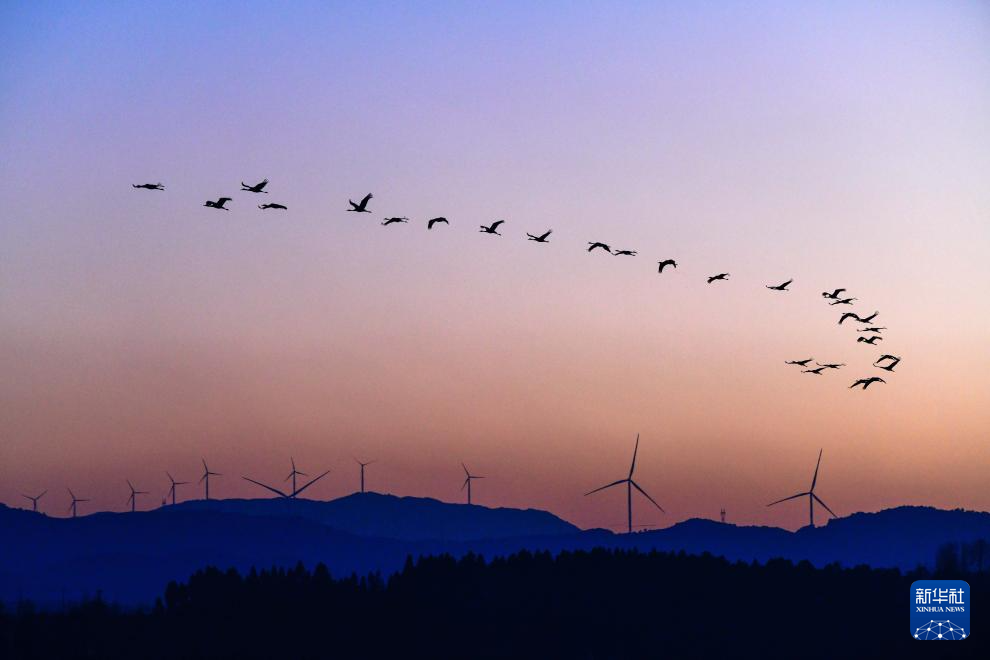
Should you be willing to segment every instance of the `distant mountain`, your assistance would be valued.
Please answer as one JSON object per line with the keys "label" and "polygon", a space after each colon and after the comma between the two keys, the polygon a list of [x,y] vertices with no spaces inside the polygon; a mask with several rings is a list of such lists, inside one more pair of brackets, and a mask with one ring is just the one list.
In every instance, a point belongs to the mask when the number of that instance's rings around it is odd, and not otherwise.
{"label": "distant mountain", "polygon": [[0,599],[10,601],[23,597],[50,604],[103,591],[105,598],[127,603],[151,602],[171,579],[184,579],[204,565],[241,569],[324,562],[335,575],[398,570],[407,557],[448,552],[457,556],[473,550],[488,557],[511,554],[523,549],[557,552],[598,547],[670,550],[721,555],[731,560],[806,559],[819,566],[832,562],[910,569],[932,564],[940,544],[990,537],[990,513],[919,507],[904,507],[832,520],[823,527],[789,531],[773,527],[737,526],[696,518],[665,529],[628,535],[601,530],[581,530],[549,513],[536,510],[500,509],[444,503],[429,499],[361,493],[332,501],[240,500],[195,501],[147,512],[95,514],[74,519],[54,518],[0,505]]}
{"label": "distant mountain", "polygon": [[298,517],[357,535],[407,540],[465,541],[513,537],[569,534],[579,531],[577,527],[548,512],[534,509],[491,508],[449,503],[430,498],[405,497],[367,492],[354,494],[330,501],[299,499],[237,499],[188,501],[166,509],[170,511],[208,511],[257,516]]}

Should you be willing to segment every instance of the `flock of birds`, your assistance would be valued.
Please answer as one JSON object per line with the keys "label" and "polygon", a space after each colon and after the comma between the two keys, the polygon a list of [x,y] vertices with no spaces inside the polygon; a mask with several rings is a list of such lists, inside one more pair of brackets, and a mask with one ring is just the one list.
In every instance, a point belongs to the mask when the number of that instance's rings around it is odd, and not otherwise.
{"label": "flock of birds", "polygon": [[[863,317],[854,312],[844,312],[838,320],[839,325],[850,319],[867,327],[856,329],[861,335],[857,337],[857,342],[874,346],[883,339],[882,332],[888,328],[873,324],[879,312]],[[812,358],[785,361],[785,364],[803,367],[802,373],[822,375],[825,371],[845,367],[845,363],[819,363]],[[587,253],[599,250],[614,256],[636,256],[638,251],[630,249],[613,249],[609,244],[599,241],[588,242]],[[830,292],[823,292],[822,297],[830,301],[829,305],[852,305],[858,298],[845,296],[846,288],[837,288]],[[874,367],[892,373],[902,358],[893,355],[885,354],[872,363]],[[368,193],[359,201],[348,200],[350,208],[345,211],[359,213],[372,213],[368,206],[374,195]],[[266,188],[270,182],[267,178],[252,186],[241,181],[241,192],[268,194]],[[864,391],[873,383],[887,383],[879,375],[857,379],[849,388],[861,387]],[[233,201],[233,197],[220,197],[216,200],[207,200],[203,206],[228,212],[227,203]],[[478,232],[491,235],[504,236],[498,230],[505,220],[496,220],[489,225],[481,224]],[[554,229],[549,229],[541,234],[526,233],[527,240],[539,243],[548,243]],[[381,226],[409,223],[410,219],[405,216],[384,217]],[[164,191],[166,187],[161,183],[131,184],[136,189]],[[668,258],[657,262],[658,273],[662,275],[666,267],[678,268],[676,260]],[[439,216],[428,219],[426,225],[429,231],[439,224],[450,225],[446,217]],[[765,285],[768,290],[786,293],[794,278],[776,285]],[[707,277],[707,284],[729,280],[731,274],[723,272]],[[264,210],[287,210],[287,206],[279,203],[262,203],[257,208]],[[817,366],[811,367],[812,361]]]}

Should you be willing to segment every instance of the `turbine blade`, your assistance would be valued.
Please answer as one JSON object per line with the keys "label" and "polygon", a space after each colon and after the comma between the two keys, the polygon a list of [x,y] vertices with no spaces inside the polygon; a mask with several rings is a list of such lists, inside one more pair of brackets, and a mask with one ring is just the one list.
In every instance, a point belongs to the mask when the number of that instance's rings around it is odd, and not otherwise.
{"label": "turbine blade", "polygon": [[285,498],[290,496],[280,490],[267,485],[260,482],[247,477],[241,477],[244,479],[255,484],[260,486]]}
{"label": "turbine blade", "polygon": [[293,496],[297,495],[304,491],[307,488],[327,475],[331,471],[328,470],[311,480],[305,484],[293,493]]}
{"label": "turbine blade", "polygon": [[46,489],[43,493],[38,496],[37,495],[37,499],[39,499],[44,496],[47,492],[47,490]]}
{"label": "turbine blade", "polygon": [[805,496],[809,494],[808,492],[803,492],[772,502],[766,506],[768,507],[786,501],[800,497]]}
{"label": "turbine blade", "polygon": [[812,497],[828,511],[832,516],[836,518],[838,517],[820,498],[812,492]]}
{"label": "turbine blade", "polygon": [[592,494],[623,483],[626,483],[630,479],[622,479],[601,487],[585,493],[585,496]]}
{"label": "turbine blade", "polygon": [[462,467],[464,470],[465,474],[469,477],[470,477],[470,474],[464,463],[462,461]]}
{"label": "turbine blade", "polygon": [[464,484],[463,482],[462,487],[460,490],[463,491],[465,487],[467,487],[468,484],[470,480],[470,476],[466,478]]}
{"label": "turbine blade", "polygon": [[635,488],[655,505],[662,512],[666,513],[659,504],[634,481],[630,480],[631,485]]}
{"label": "turbine blade", "polygon": [[634,450],[634,453],[628,478],[631,479],[633,475],[638,449],[639,438],[639,434],[637,434],[636,442]]}
{"label": "turbine blade", "polygon": [[207,475],[210,473],[204,473],[204,474],[198,482],[197,482],[198,484],[203,482],[207,477]]}
{"label": "turbine blade", "polygon": [[818,458],[818,462],[817,462],[812,484],[809,492],[813,492],[816,484],[820,463],[821,458],[823,449],[820,449],[820,453]]}

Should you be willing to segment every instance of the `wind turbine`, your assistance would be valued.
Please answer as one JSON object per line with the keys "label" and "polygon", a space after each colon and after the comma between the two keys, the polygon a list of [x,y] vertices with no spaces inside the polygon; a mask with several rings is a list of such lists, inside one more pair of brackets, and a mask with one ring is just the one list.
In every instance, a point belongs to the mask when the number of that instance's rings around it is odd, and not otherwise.
{"label": "wind turbine", "polygon": [[47,490],[40,494],[33,497],[29,495],[22,494],[23,497],[32,501],[32,511],[37,513],[38,509],[38,500],[46,494]]}
{"label": "wind turbine", "polygon": [[814,493],[823,449],[820,449],[818,460],[810,489],[806,492],[801,492],[791,496],[778,500],[767,505],[768,507],[789,500],[805,496],[809,497],[809,525],[814,527],[814,502],[816,501],[828,511],[833,517],[837,517],[835,513]]}
{"label": "wind turbine", "polygon": [[75,518],[77,514],[77,504],[83,502],[87,502],[91,500],[85,499],[77,498],[71,490],[72,489],[67,489],[70,495],[72,501],[69,508],[72,514],[72,518]]}
{"label": "wind turbine", "polygon": [[208,467],[204,459],[202,459],[204,469],[204,473],[198,483],[203,483],[205,480],[205,499],[208,500],[210,499],[209,492],[209,476],[222,476],[221,473],[211,472]]}
{"label": "wind turbine", "polygon": [[129,480],[126,480],[131,492],[127,502],[131,504],[131,511],[133,514],[136,510],[136,496],[142,494],[148,494],[148,491],[140,491],[136,490]]}
{"label": "wind turbine", "polygon": [[189,483],[187,482],[175,481],[171,474],[166,471],[166,473],[171,483],[169,491],[165,498],[171,496],[172,503],[173,507],[176,503],[176,487],[179,485],[185,485]]}
{"label": "wind turbine", "polygon": [[475,479],[481,479],[485,477],[481,476],[475,475],[470,474],[468,469],[462,462],[462,467],[466,475],[466,478],[461,490],[463,491],[466,486],[467,490],[467,502],[470,506],[472,504],[471,481]]}
{"label": "wind turbine", "polygon": [[628,533],[632,533],[633,528],[632,519],[632,489],[634,488],[652,502],[661,512],[665,512],[660,505],[633,480],[633,476],[638,449],[639,437],[639,433],[637,435],[631,467],[627,478],[618,480],[609,484],[585,493],[585,496],[622,484],[627,484]]}
{"label": "wind turbine", "polygon": [[295,493],[297,489],[296,488],[296,476],[308,476],[307,474],[297,470],[292,457],[290,457],[291,467],[292,465],[292,470],[289,475],[285,480],[286,481],[292,478],[292,492]]}
{"label": "wind turbine", "polygon": [[310,486],[321,479],[331,471],[328,470],[307,482],[297,489],[295,487],[291,493],[287,493],[281,490],[245,476],[242,476],[243,479],[266,489],[285,499],[295,499],[301,493]]}
{"label": "wind turbine", "polygon": [[365,467],[377,461],[374,460],[363,462],[355,458],[354,460],[359,464],[360,468],[360,492],[365,494]]}

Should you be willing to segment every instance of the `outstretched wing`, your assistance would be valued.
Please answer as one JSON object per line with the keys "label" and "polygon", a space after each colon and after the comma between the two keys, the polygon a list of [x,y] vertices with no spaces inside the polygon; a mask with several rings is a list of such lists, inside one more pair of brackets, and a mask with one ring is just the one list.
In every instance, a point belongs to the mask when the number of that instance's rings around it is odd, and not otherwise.
{"label": "outstretched wing", "polygon": [[504,220],[497,220],[491,224],[490,228],[494,231],[497,227],[505,222]]}
{"label": "outstretched wing", "polygon": [[359,205],[363,207],[367,205],[367,204],[373,196],[370,192],[361,201]]}

